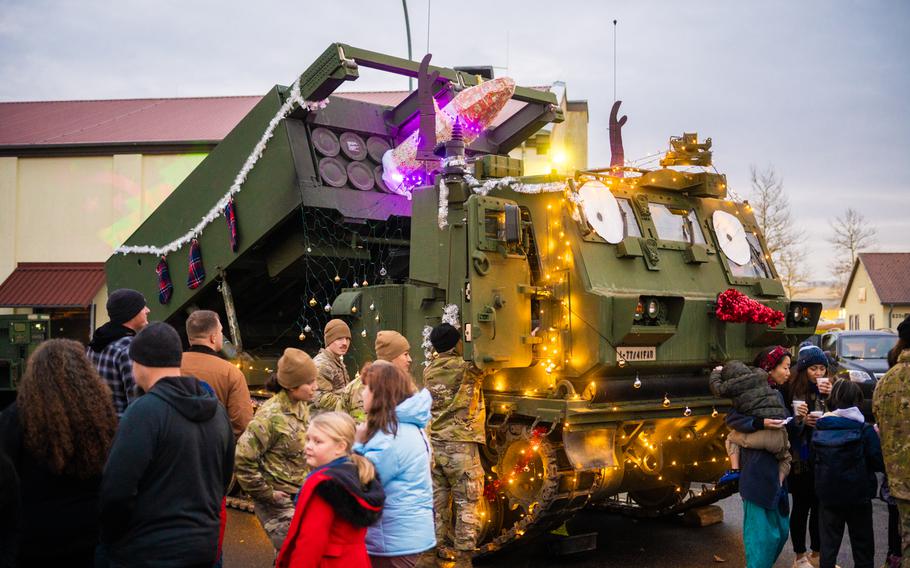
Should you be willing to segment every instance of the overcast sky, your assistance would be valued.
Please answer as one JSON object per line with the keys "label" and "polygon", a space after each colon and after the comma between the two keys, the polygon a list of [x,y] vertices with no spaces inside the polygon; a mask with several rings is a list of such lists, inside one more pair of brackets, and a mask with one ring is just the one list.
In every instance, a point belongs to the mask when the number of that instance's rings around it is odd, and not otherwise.
{"label": "overcast sky", "polygon": [[[493,64],[525,86],[566,81],[569,97],[590,102],[590,165],[609,165],[607,122],[613,98],[613,19],[618,19],[618,96],[629,119],[623,131],[627,161],[665,149],[668,137],[692,130],[713,138],[716,168],[727,174],[732,188],[745,198],[749,193],[749,164],[772,165],[783,178],[797,224],[806,231],[813,279],[829,279],[828,222],[849,206],[859,210],[878,231],[877,251],[910,250],[910,109],[910,3],[903,0],[702,1],[682,2],[478,1],[430,3],[429,48],[437,65]],[[273,84],[289,84],[334,40],[405,57],[407,53],[403,9],[397,0],[311,2],[133,0],[62,2],[0,0],[0,101],[264,94]],[[409,0],[415,60],[427,49],[428,0]],[[405,89],[407,81],[367,71],[346,90]]]}

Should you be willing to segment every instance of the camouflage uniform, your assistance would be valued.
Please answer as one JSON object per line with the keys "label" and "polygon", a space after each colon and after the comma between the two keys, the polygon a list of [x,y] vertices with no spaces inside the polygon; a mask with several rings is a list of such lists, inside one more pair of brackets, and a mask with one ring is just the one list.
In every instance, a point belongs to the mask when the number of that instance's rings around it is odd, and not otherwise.
{"label": "camouflage uniform", "polygon": [[452,546],[457,551],[474,551],[481,525],[478,507],[482,496],[484,475],[480,459],[480,445],[485,443],[485,410],[483,396],[483,374],[454,351],[449,351],[436,356],[424,372],[424,381],[433,398],[430,433],[435,459],[432,475],[434,484],[434,508],[436,516],[437,543],[441,546]]}
{"label": "camouflage uniform", "polygon": [[358,423],[366,421],[366,414],[364,410],[362,394],[363,384],[361,380],[358,376],[345,386],[342,392],[341,399],[342,410],[350,415]]}
{"label": "camouflage uniform", "polygon": [[[308,472],[304,452],[306,440],[306,432],[310,419],[308,403],[292,401],[283,389],[260,407],[237,443],[235,461],[235,475],[240,486],[253,500],[256,515],[276,549],[282,546],[294,513],[294,504],[292,500],[302,485]],[[273,499],[273,491],[280,491],[289,495],[288,499],[277,502]]]}
{"label": "camouflage uniform", "polygon": [[882,449],[890,491],[896,502],[900,513],[903,552],[902,561],[902,568],[910,568],[910,422],[906,421],[910,413],[910,348],[901,352],[896,363],[878,383],[873,394],[873,412],[880,426]]}
{"label": "camouflage uniform", "polygon": [[348,372],[340,357],[325,349],[321,349],[313,360],[318,370],[317,384],[318,390],[314,402],[315,409],[330,411],[342,410],[342,404],[343,390],[350,381]]}

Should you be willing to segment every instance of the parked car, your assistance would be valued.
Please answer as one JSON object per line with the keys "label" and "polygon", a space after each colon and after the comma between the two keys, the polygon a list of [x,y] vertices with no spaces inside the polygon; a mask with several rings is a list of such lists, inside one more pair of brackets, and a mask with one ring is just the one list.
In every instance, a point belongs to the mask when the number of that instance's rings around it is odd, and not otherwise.
{"label": "parked car", "polygon": [[861,385],[865,398],[863,411],[867,418],[871,418],[871,399],[876,383],[888,370],[887,355],[899,337],[892,331],[860,331],[833,331],[816,337],[817,344],[834,359],[832,374],[835,378],[845,378]]}

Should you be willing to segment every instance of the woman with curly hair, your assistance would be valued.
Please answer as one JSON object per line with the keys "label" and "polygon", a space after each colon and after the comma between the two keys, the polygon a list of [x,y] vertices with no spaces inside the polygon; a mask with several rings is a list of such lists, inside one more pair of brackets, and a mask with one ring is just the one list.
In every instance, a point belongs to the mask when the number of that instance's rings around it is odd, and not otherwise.
{"label": "woman with curly hair", "polygon": [[41,344],[29,358],[25,374],[19,386],[17,400],[0,415],[0,444],[15,466],[19,477],[22,515],[18,566],[92,566],[98,535],[98,492],[101,476],[116,429],[117,422],[110,391],[85,355],[82,344],[68,339],[52,339]]}

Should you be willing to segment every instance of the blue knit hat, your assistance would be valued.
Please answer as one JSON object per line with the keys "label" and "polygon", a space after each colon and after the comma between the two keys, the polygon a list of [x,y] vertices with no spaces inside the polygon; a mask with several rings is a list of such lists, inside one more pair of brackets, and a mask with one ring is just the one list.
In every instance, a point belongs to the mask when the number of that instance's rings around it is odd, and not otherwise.
{"label": "blue knit hat", "polygon": [[808,368],[814,365],[823,365],[827,366],[829,363],[828,359],[824,352],[817,346],[807,343],[802,343],[799,349],[797,361],[797,372]]}

